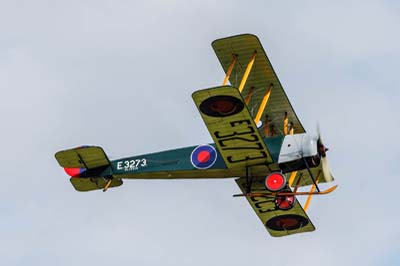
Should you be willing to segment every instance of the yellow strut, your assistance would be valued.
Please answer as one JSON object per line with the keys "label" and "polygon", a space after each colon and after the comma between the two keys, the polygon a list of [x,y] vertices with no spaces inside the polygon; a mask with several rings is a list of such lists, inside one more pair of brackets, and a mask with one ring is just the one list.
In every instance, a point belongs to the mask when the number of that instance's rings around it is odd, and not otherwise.
{"label": "yellow strut", "polygon": [[237,55],[232,54],[234,55],[232,55],[232,60],[230,64],[226,73],[225,80],[224,78],[223,85],[226,85],[228,80],[229,80],[229,78],[236,62],[237,62]]}
{"label": "yellow strut", "polygon": [[[292,186],[293,183],[297,174],[297,171],[293,171],[295,172],[292,172],[288,182],[289,186]],[[293,128],[291,128],[290,133],[290,135],[293,135],[294,131],[293,132]],[[285,125],[285,120],[287,120],[287,112],[285,112],[285,118],[284,123]],[[284,124],[284,128],[285,130],[285,126]],[[285,131],[285,135],[287,134]],[[286,122],[287,124],[287,121]]]}
{"label": "yellow strut", "polygon": [[289,126],[288,119],[288,115],[286,111],[285,114],[283,122],[283,127],[284,135],[287,135],[289,130],[288,129],[288,124]]}
{"label": "yellow strut", "polygon": [[[316,188],[315,184],[313,184],[311,188],[309,196],[308,194],[308,196],[304,207],[304,211],[306,211],[308,208],[311,201],[312,197],[313,194],[310,194],[312,193],[314,193]],[[316,182],[314,183],[318,184],[318,180],[320,176],[321,172],[320,172],[317,177],[316,180]]]}
{"label": "yellow strut", "polygon": [[265,108],[271,93],[272,87],[273,89],[273,84],[270,84],[269,88],[268,88],[262,101],[259,108],[255,119],[254,120],[255,124],[257,125],[260,120],[260,119]]}
{"label": "yellow strut", "polygon": [[289,186],[292,186],[293,183],[297,174],[297,171],[293,171],[293,173],[292,171],[288,182]]}
{"label": "yellow strut", "polygon": [[250,72],[252,68],[253,64],[255,60],[256,54],[256,50],[253,54],[251,59],[247,66],[244,74],[238,89],[240,93],[241,93],[248,78]]}

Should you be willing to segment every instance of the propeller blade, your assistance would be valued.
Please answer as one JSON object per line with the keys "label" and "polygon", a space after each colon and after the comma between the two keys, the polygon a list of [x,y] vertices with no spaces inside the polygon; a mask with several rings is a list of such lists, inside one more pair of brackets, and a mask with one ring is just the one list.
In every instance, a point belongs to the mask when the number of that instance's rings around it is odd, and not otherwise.
{"label": "propeller blade", "polygon": [[322,145],[322,138],[320,128],[319,123],[317,123],[317,133],[318,139],[321,143]]}
{"label": "propeller blade", "polygon": [[330,170],[326,155],[326,151],[328,151],[328,150],[324,145],[322,140],[322,136],[320,130],[319,124],[317,124],[318,142],[318,147],[321,160],[322,168],[323,173],[326,181],[329,182],[333,181],[334,179],[334,178]]}
{"label": "propeller blade", "polygon": [[322,170],[326,181],[329,182],[333,181],[334,179],[334,178],[330,170],[328,162],[326,157],[321,157]]}

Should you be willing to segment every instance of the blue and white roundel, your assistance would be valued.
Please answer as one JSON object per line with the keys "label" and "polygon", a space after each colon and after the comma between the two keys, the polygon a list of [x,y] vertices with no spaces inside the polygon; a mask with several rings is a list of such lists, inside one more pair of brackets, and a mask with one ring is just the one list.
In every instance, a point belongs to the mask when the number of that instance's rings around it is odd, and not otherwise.
{"label": "blue and white roundel", "polygon": [[217,153],[214,147],[210,145],[200,145],[195,148],[191,154],[191,159],[192,165],[198,169],[205,169],[209,168],[214,165],[215,162],[217,158]]}

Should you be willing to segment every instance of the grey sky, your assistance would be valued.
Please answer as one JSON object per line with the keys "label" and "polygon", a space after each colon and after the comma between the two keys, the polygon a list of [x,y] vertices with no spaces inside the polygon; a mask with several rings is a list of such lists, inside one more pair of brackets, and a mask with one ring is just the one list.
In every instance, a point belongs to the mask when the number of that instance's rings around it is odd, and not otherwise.
{"label": "grey sky", "polygon": [[[399,129],[399,103],[400,36],[400,5],[394,1],[285,1],[83,1],[9,1],[0,1],[0,119],[3,125],[1,137],[0,234],[0,255],[3,265],[250,265],[304,265],[399,265],[400,237],[397,190],[399,147],[397,136]],[[212,142],[191,98],[192,91],[221,84],[223,72],[209,44],[215,39],[241,33],[253,33],[258,35],[301,121],[308,131],[315,132],[316,122],[320,122],[325,141],[330,148],[328,157],[339,188],[334,194],[314,199],[308,213],[317,228],[316,232],[281,238],[271,238],[245,200],[230,197],[240,191],[233,180],[213,180],[159,181],[127,180],[122,187],[106,192],[77,193],[53,157],[56,151],[84,144],[99,144],[113,158]]]}

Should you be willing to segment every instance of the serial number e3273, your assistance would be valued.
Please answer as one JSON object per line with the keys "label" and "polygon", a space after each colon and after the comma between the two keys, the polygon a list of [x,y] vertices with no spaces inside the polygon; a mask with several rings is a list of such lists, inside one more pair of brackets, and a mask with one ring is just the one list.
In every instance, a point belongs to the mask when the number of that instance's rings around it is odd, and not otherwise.
{"label": "serial number e3273", "polygon": [[117,164],[117,170],[132,171],[138,170],[140,168],[147,167],[147,163],[146,159],[142,158],[144,159],[137,159],[118,161]]}

